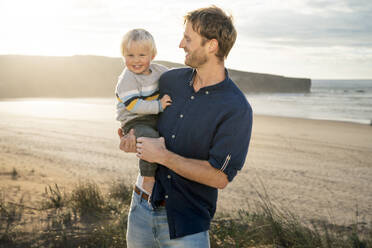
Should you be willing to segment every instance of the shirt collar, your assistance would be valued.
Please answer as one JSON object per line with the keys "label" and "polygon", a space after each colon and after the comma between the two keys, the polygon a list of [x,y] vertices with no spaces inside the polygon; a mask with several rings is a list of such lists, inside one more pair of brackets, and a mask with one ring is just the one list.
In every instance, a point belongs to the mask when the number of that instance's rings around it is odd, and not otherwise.
{"label": "shirt collar", "polygon": [[[227,69],[225,67],[225,79],[222,81],[216,84],[209,86],[204,87],[199,90],[200,91],[211,91],[218,90],[222,88],[227,85],[230,80],[229,74]],[[196,74],[196,69],[192,69],[191,73],[186,82],[187,82],[190,87],[192,87],[194,75]]]}

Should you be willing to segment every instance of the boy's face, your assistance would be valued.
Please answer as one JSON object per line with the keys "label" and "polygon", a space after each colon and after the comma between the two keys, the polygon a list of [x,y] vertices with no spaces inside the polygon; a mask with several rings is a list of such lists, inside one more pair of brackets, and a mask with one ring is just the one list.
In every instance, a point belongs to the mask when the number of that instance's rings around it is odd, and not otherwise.
{"label": "boy's face", "polygon": [[149,66],[154,57],[151,50],[150,49],[146,44],[139,42],[131,42],[129,48],[125,49],[124,54],[124,58],[127,69],[137,74],[146,74],[144,75],[150,74]]}

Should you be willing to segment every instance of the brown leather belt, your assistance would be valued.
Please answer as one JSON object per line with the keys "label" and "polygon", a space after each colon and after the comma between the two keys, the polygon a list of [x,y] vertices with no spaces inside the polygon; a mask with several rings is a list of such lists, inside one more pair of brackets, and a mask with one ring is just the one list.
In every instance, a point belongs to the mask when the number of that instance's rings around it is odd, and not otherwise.
{"label": "brown leather belt", "polygon": [[[143,199],[147,201],[149,200],[149,195],[141,190],[135,185],[134,188],[134,192],[141,196],[142,198]],[[159,205],[161,206],[165,206],[165,200],[161,201]]]}

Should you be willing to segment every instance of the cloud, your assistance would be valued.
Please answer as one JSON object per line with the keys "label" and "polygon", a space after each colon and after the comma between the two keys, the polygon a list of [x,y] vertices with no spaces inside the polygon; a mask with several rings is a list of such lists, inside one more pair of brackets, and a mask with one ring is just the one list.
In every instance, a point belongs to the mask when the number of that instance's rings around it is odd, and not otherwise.
{"label": "cloud", "polygon": [[[289,75],[313,75],[322,76],[332,72],[331,78],[338,73],[347,76],[347,71],[351,77],[371,77],[370,69],[372,65],[372,0],[364,0],[236,0],[232,1],[220,0],[198,0],[182,1],[165,0],[161,1],[143,0],[140,5],[137,1],[114,0],[32,0],[0,0],[0,53],[25,53],[63,55],[68,54],[98,54],[112,56],[119,56],[119,45],[122,35],[130,29],[140,27],[147,29],[154,35],[159,51],[158,59],[165,59],[182,62],[185,54],[178,46],[183,30],[183,16],[189,11],[214,4],[233,14],[238,33],[238,40],[228,60],[229,65],[237,69],[277,73]],[[27,36],[27,47],[23,44]]]}
{"label": "cloud", "polygon": [[372,48],[372,8],[372,4],[362,0],[350,1],[339,1],[323,0],[315,1],[313,0],[301,5],[291,5],[291,8],[264,9],[260,12],[252,13],[253,17],[246,18],[239,26],[240,34],[248,39],[256,39],[274,45],[283,46],[324,47],[334,46],[361,47]]}
{"label": "cloud", "polygon": [[308,0],[306,4],[309,8],[313,8],[321,11],[323,10],[332,11],[336,11],[343,12],[341,11],[352,12],[357,12],[366,10],[370,10],[372,7],[372,2],[368,0],[340,0],[336,1],[328,0]]}

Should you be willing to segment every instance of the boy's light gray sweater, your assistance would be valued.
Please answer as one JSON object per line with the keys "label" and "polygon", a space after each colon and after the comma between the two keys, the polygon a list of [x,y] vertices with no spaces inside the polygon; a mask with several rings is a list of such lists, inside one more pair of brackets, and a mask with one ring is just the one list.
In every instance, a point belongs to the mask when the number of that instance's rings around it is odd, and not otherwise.
{"label": "boy's light gray sweater", "polygon": [[166,67],[158,64],[150,64],[150,69],[151,73],[148,75],[136,74],[125,68],[119,77],[116,89],[116,95],[118,100],[117,107],[117,112],[116,119],[121,122],[121,126],[124,126],[126,122],[138,117],[149,114],[157,114],[162,111],[160,102],[158,99],[158,81],[162,73],[168,70]]}

